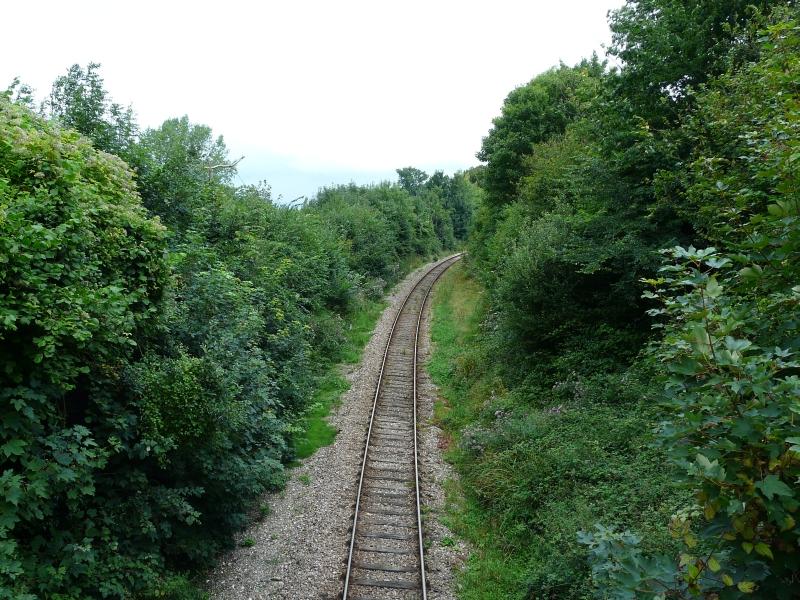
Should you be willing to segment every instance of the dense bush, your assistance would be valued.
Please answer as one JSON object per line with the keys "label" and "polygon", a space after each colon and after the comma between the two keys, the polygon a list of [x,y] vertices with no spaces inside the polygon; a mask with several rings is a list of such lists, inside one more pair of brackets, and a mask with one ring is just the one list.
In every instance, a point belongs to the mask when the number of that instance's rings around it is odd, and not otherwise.
{"label": "dense bush", "polygon": [[[503,558],[521,567],[501,588],[514,597],[732,598],[754,593],[767,599],[797,596],[797,452],[800,433],[793,419],[797,395],[797,176],[798,14],[793,2],[675,2],[671,0],[631,0],[609,16],[620,68],[608,70],[594,62],[550,70],[510,94],[479,155],[488,164],[474,173],[486,192],[470,241],[471,269],[487,289],[483,336],[476,360],[496,364],[450,377],[468,393],[454,432],[462,444],[455,457],[464,479],[471,520],[488,519],[496,526],[487,535],[507,550]],[[581,511],[581,500],[560,486],[575,475],[592,495],[615,489],[594,517]],[[544,533],[537,508],[576,535],[545,556],[521,542],[527,535],[546,548],[565,537],[565,531]],[[573,407],[559,399],[566,381],[616,392],[581,396]],[[574,460],[591,446],[599,458],[593,481]],[[653,515],[622,510],[650,497],[662,520],[659,532]],[[651,467],[661,461],[666,477],[682,482],[684,491],[671,490]],[[649,404],[619,386],[641,372],[652,374],[632,389]],[[604,435],[603,421],[606,429],[642,445],[622,447]],[[615,476],[626,471],[643,485],[628,488]],[[575,561],[583,552],[579,543],[589,548],[592,571]],[[541,490],[556,490],[543,501],[558,507],[558,515],[543,508]],[[472,568],[486,574],[492,554]],[[572,424],[554,435],[546,423]],[[555,418],[546,411],[563,405],[566,415]],[[648,445],[654,429],[661,431],[659,446]],[[562,585],[570,573],[584,586]],[[669,520],[662,509],[680,507]],[[618,422],[631,424],[629,431],[617,431]],[[530,576],[526,589],[520,571]]]}
{"label": "dense bush", "polygon": [[468,232],[476,191],[462,176],[436,175],[436,188],[420,170],[422,191],[412,194],[399,185],[331,188],[301,210],[273,204],[267,187],[231,186],[231,170],[213,166],[230,163],[222,139],[184,117],[138,134],[131,112],[109,102],[96,66],[75,67],[57,81],[43,111],[51,120],[33,114],[26,94],[0,96],[0,399],[2,469],[0,473],[0,598],[191,597],[191,585],[179,573],[208,565],[244,522],[255,496],[281,484],[314,389],[329,363],[338,359],[347,324],[367,297],[380,295],[416,261],[450,248]]}
{"label": "dense bush", "polygon": [[[675,486],[673,473],[664,467],[663,451],[650,446],[650,430],[658,416],[648,372],[631,371],[583,376],[558,363],[559,354],[540,365],[529,364],[521,373],[511,377],[502,363],[514,360],[511,356],[496,361],[496,340],[480,324],[486,300],[493,300],[492,294],[457,268],[444,277],[435,295],[433,337],[435,350],[430,369],[447,403],[440,410],[441,424],[454,441],[448,454],[460,473],[461,498],[450,515],[451,527],[473,543],[475,552],[463,577],[463,597],[468,600],[504,600],[510,598],[591,598],[592,576],[575,533],[600,520],[620,527],[634,521],[647,538],[645,547],[650,551],[675,546],[663,525],[686,497]],[[586,343],[587,358],[598,349],[591,339]],[[566,358],[577,362],[577,353],[571,351]]]}
{"label": "dense bush", "polygon": [[[794,422],[800,391],[797,330],[800,302],[797,285],[800,245],[798,183],[800,116],[795,99],[799,83],[788,73],[796,71],[800,57],[800,23],[795,12],[763,32],[761,60],[713,81],[696,95],[698,109],[688,125],[699,140],[690,167],[682,173],[687,205],[705,217],[697,223],[721,248],[672,248],[660,277],[650,280],[656,289],[647,294],[663,303],[651,312],[664,321],[665,337],[653,350],[654,358],[667,367],[664,377],[668,418],[660,430],[665,444],[696,493],[696,506],[674,518],[671,530],[686,544],[679,565],[663,557],[655,559],[656,569],[632,551],[615,557],[609,583],[629,593],[670,589],[674,595],[734,595],[755,592],[762,598],[793,598],[798,594],[798,538],[800,530],[797,526],[800,427]],[[623,566],[629,575],[620,578],[618,566]]]}
{"label": "dense bush", "polygon": [[[140,463],[150,452],[136,433],[137,409],[122,401],[125,369],[139,342],[154,332],[168,271],[163,258],[164,228],[141,207],[129,169],[118,158],[95,151],[90,142],[73,131],[63,130],[0,97],[0,324],[2,451],[2,588],[3,597],[37,597],[58,591],[65,597],[81,597],[88,593],[119,595],[136,581],[149,575],[159,557],[141,548],[130,554],[131,539],[146,534],[152,522],[123,511],[117,487],[130,494],[139,482],[136,469],[117,479],[113,467],[120,459]],[[131,526],[122,534],[122,524]]]}

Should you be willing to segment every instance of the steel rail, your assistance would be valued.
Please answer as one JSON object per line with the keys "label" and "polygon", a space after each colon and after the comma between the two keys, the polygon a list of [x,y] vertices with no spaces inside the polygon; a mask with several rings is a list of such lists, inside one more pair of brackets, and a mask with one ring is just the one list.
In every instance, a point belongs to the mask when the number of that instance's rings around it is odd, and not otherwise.
{"label": "steel rail", "polygon": [[342,594],[342,600],[348,600],[358,526],[359,515],[370,446],[378,403],[381,394],[387,360],[398,322],[411,297],[434,270],[443,265],[447,265],[431,282],[420,305],[415,331],[412,379],[413,395],[413,441],[415,496],[417,533],[421,582],[422,600],[427,600],[427,588],[425,571],[419,481],[417,426],[417,394],[418,342],[424,308],[435,283],[448,268],[462,257],[464,253],[458,253],[436,263],[418,280],[407,294],[394,317],[383,354],[370,415],[361,467],[354,511],[352,528]]}

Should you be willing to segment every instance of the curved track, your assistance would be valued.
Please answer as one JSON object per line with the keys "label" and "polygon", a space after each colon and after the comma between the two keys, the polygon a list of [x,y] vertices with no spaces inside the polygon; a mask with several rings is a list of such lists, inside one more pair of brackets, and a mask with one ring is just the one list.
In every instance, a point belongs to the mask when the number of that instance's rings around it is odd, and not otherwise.
{"label": "curved track", "polygon": [[461,258],[460,254],[440,261],[422,277],[407,295],[396,316],[390,332],[376,388],[359,479],[347,565],[344,577],[343,600],[427,600],[423,537],[420,504],[417,434],[417,345],[424,306],[436,280],[455,262]]}

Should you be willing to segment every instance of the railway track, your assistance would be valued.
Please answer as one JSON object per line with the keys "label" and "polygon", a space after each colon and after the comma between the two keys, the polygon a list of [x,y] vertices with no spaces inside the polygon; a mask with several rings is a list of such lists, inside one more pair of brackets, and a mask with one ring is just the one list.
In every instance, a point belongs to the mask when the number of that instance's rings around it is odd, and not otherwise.
{"label": "railway track", "polygon": [[432,267],[409,292],[395,318],[384,353],[376,387],[359,478],[351,537],[341,600],[427,600],[427,590],[420,502],[417,438],[417,352],[420,325],[425,304],[435,282],[452,264],[461,258],[460,254],[443,260]]}

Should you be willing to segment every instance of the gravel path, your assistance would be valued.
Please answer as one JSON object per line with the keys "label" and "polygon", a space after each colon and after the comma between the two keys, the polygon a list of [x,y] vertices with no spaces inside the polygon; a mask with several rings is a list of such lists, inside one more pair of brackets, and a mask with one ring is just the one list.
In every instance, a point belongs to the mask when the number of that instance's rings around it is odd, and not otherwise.
{"label": "gravel path", "polygon": [[[350,367],[345,374],[351,385],[339,408],[329,417],[329,421],[338,431],[335,442],[319,450],[291,472],[291,478],[283,492],[265,495],[263,501],[272,509],[268,516],[254,523],[237,538],[237,547],[224,556],[209,577],[207,584],[212,598],[220,599],[273,600],[335,600],[342,589],[341,577],[345,561],[358,475],[374,388],[388,334],[398,304],[423,274],[430,268],[430,264],[415,271],[395,288],[358,365]],[[435,389],[425,374],[422,380],[420,414],[422,426],[423,474],[422,491],[426,508],[426,534],[430,540],[428,573],[431,581],[430,600],[449,600],[453,598],[451,568],[461,560],[463,552],[459,547],[448,545],[452,535],[439,522],[445,495],[439,486],[450,474],[440,455],[438,430],[430,425]],[[240,545],[246,538],[256,542],[247,548]]]}

